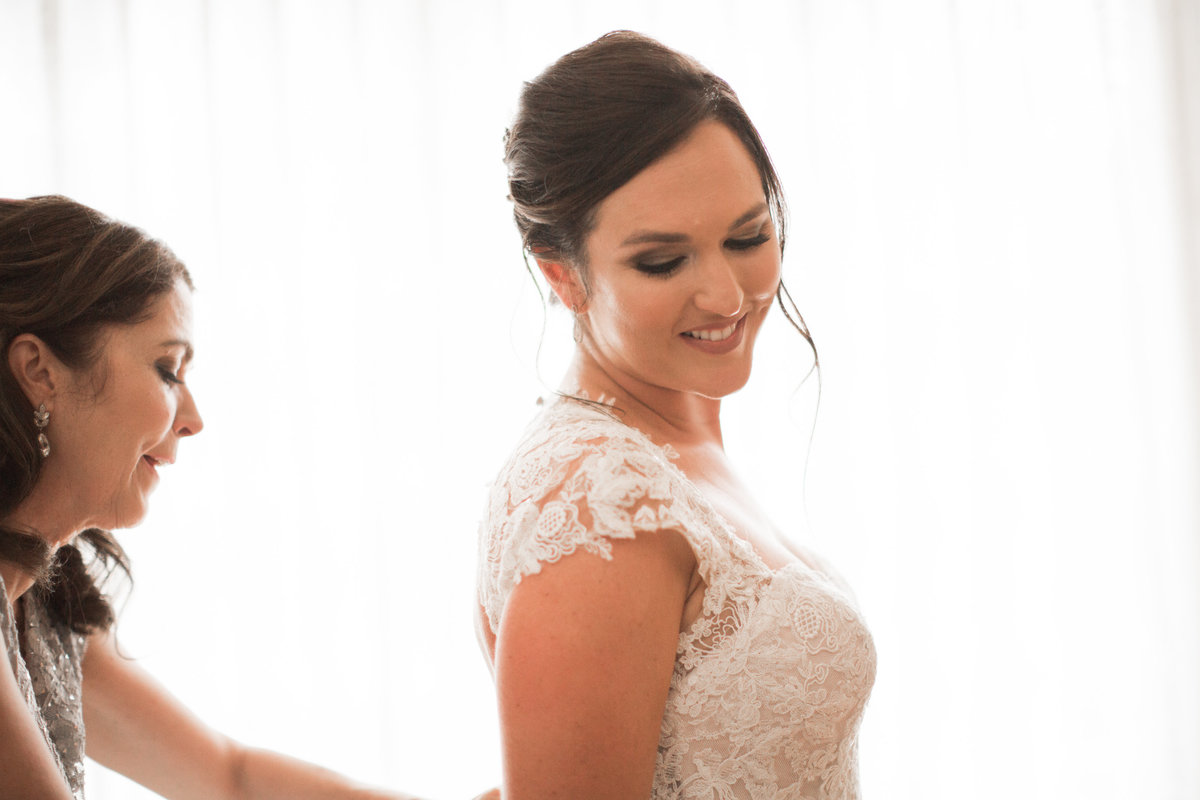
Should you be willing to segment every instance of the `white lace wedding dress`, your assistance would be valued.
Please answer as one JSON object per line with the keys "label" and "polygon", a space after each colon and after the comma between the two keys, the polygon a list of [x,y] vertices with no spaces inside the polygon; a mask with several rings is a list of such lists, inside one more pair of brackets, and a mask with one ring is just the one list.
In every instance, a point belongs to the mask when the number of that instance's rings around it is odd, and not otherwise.
{"label": "white lace wedding dress", "polygon": [[690,544],[706,586],[701,616],[679,636],[676,659],[661,728],[652,798],[851,800],[860,796],[857,774],[857,731],[875,676],[874,644],[847,586],[820,561],[808,555],[774,571],[722,519],[698,489],[671,461],[676,455],[599,408],[561,399],[538,416],[494,483],[480,533],[479,598],[492,631],[497,631],[507,599],[517,583],[579,549],[611,559],[611,540],[678,530]]}

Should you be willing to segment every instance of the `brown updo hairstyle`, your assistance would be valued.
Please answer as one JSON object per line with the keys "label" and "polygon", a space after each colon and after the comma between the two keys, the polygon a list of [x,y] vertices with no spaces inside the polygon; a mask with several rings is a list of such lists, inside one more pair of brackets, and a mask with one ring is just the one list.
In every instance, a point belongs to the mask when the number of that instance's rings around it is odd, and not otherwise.
{"label": "brown updo hairstyle", "polygon": [[[756,166],[775,225],[782,254],[786,236],[786,209],[782,186],[760,136],[730,86],[690,57],[681,54],[646,36],[631,31],[614,31],[564,56],[523,87],[516,115],[505,137],[509,195],[526,253],[567,263],[576,269],[587,291],[586,237],[593,227],[596,207],[609,195],[682,142],[701,122],[715,120],[727,126],[743,143]],[[786,317],[813,347],[808,330],[781,282],[776,298]]]}
{"label": "brown updo hairstyle", "polygon": [[[101,360],[103,335],[106,326],[136,324],[148,318],[150,304],[182,280],[191,289],[192,281],[185,267],[167,247],[134,227],[113,220],[88,207],[64,197],[50,196],[0,201],[0,352],[4,357],[0,369],[0,520],[7,518],[34,489],[44,462],[38,449],[33,407],[10,370],[7,355],[10,344],[17,335],[34,334],[47,344],[59,360],[74,370],[89,370]],[[63,545],[52,553],[48,544],[33,531],[11,529],[0,523],[0,558],[14,564],[36,578],[35,590],[55,620],[82,634],[109,628],[115,614],[101,587],[115,570],[129,575],[127,555],[109,532],[96,528],[84,530],[72,544]],[[86,559],[77,543],[86,544],[90,553]]]}

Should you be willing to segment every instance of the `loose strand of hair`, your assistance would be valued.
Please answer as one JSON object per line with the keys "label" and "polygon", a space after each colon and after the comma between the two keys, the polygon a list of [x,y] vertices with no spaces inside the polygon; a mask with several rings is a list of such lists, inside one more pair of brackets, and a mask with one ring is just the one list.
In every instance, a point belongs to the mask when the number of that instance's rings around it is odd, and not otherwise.
{"label": "loose strand of hair", "polygon": [[[523,249],[522,254],[526,270],[537,291],[541,305],[541,323],[538,342],[535,354],[535,374],[539,383],[547,393],[563,399],[571,400],[600,411],[619,421],[625,410],[592,399],[572,394],[556,389],[552,389],[543,378],[541,367],[541,358],[547,325],[547,299],[537,278],[528,261],[529,255],[528,250]],[[538,402],[540,406],[543,400],[539,397]]]}
{"label": "loose strand of hair", "polygon": [[791,325],[804,339],[810,347],[813,357],[812,364],[792,393],[793,398],[815,372],[817,383],[817,394],[807,440],[801,478],[801,502],[806,526],[811,532],[812,528],[808,500],[808,477],[823,392],[823,381],[820,366],[819,355],[813,336],[789,291],[781,279],[777,292],[777,302],[784,316]]}
{"label": "loose strand of hair", "polygon": [[[547,303],[545,294],[538,279],[529,262],[529,249],[522,247],[522,257],[526,271],[538,294],[541,310],[540,329],[535,354],[535,374],[540,385],[548,392],[552,391],[543,378],[541,367],[541,360],[545,335],[547,326]],[[515,321],[516,312],[514,307],[513,317]]]}

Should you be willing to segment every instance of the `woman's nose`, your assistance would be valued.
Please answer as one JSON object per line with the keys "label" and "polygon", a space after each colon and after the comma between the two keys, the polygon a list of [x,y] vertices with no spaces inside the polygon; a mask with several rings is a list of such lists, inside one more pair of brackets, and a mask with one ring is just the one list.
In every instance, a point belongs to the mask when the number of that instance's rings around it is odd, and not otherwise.
{"label": "woman's nose", "polygon": [[745,296],[738,271],[726,256],[711,256],[699,273],[700,284],[695,295],[695,304],[702,310],[724,317],[734,317],[742,310]]}
{"label": "woman's nose", "polygon": [[185,390],[183,400],[177,411],[175,422],[175,431],[178,436],[190,436],[198,433],[203,429],[204,424],[190,390]]}

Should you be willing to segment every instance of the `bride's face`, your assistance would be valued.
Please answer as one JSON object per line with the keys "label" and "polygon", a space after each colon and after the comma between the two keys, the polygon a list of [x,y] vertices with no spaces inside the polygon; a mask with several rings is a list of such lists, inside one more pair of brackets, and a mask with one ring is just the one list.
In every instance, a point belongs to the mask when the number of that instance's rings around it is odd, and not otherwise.
{"label": "bride's face", "polygon": [[780,282],[781,252],[760,175],[746,147],[725,124],[710,120],[699,125],[685,141],[607,197],[596,209],[593,228],[586,238],[587,288],[578,314],[586,334],[582,345],[617,378],[714,398],[724,397],[742,387],[749,378],[754,342]]}

